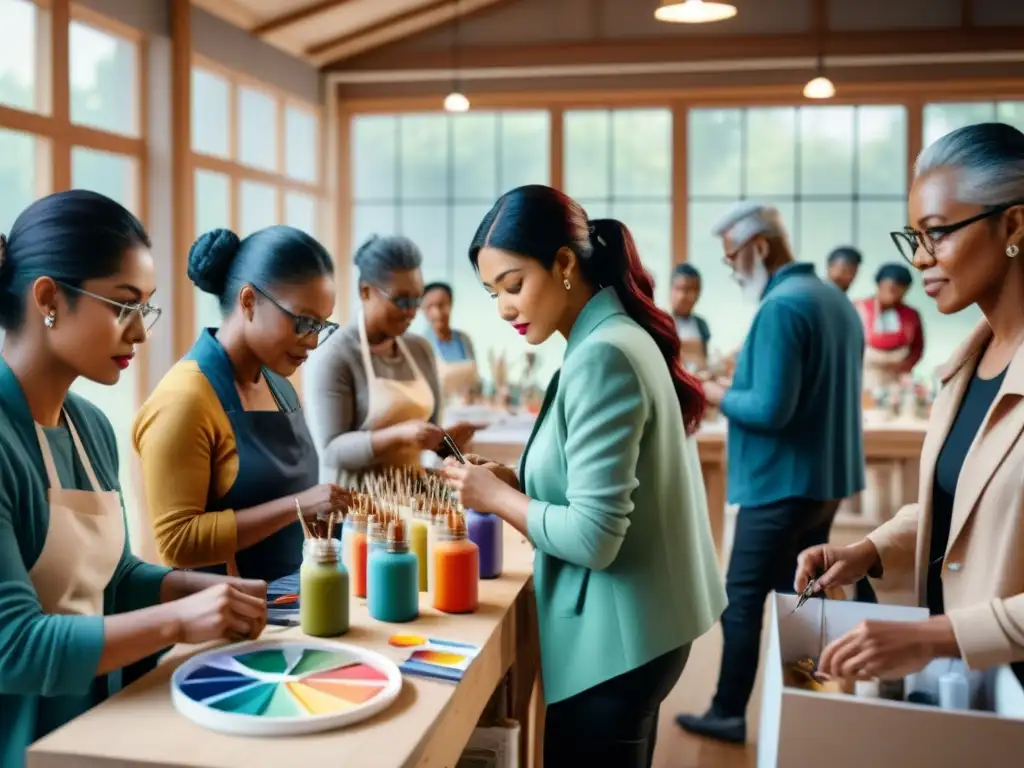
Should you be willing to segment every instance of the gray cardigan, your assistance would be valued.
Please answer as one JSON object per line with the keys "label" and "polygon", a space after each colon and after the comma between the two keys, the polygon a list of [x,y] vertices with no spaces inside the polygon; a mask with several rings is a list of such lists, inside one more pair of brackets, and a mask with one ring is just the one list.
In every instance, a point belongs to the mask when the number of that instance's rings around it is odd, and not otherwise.
{"label": "gray cardigan", "polygon": [[[373,465],[375,460],[371,443],[371,432],[361,429],[369,410],[369,393],[365,368],[361,352],[358,326],[352,324],[338,331],[312,354],[303,372],[304,408],[308,425],[320,457],[321,482],[335,482],[340,470],[359,471]],[[443,402],[433,350],[429,342],[420,336],[408,333],[402,337],[410,352],[434,393],[435,407],[430,420],[439,424]],[[409,382],[416,377],[403,355],[392,358],[371,356],[375,374],[380,378]]]}

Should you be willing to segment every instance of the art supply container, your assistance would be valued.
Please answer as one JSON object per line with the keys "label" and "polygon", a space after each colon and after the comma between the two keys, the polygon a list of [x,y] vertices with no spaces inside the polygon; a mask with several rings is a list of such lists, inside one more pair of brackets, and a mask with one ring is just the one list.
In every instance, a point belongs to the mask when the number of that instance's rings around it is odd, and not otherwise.
{"label": "art supply container", "polygon": [[414,516],[409,522],[409,548],[417,559],[418,571],[418,591],[423,592],[428,591],[428,531],[429,523],[420,515],[414,512]]}
{"label": "art supply container", "polygon": [[447,538],[447,527],[446,518],[442,515],[431,511],[427,520],[427,586],[428,592],[432,594],[434,583],[434,572],[435,562],[433,556],[433,552],[437,542],[442,538]]}
{"label": "art supply container", "polygon": [[432,592],[434,608],[446,613],[467,613],[475,611],[478,607],[479,565],[479,547],[468,539],[464,517],[453,513],[449,518],[447,538],[437,540],[431,555],[434,565]]}
{"label": "art supply container", "polygon": [[340,543],[333,539],[310,539],[305,541],[303,551],[303,562],[300,568],[300,589],[299,608],[301,629],[305,634],[315,637],[333,637],[344,634],[349,628],[349,577],[340,561]]}
{"label": "art supply container", "polygon": [[367,531],[368,553],[386,549],[386,533],[382,519],[378,514],[370,514],[368,518]]}
{"label": "art supply container", "polygon": [[480,579],[492,579],[497,578],[502,574],[503,560],[503,521],[495,515],[477,512],[473,510],[467,510],[465,515],[468,537],[479,549]]}
{"label": "art supply container", "polygon": [[340,533],[340,538],[342,561],[343,566],[349,571],[350,565],[349,559],[350,551],[348,536],[353,526],[353,519],[356,513],[350,513],[344,518]]}
{"label": "art supply container", "polygon": [[370,616],[376,620],[395,623],[413,621],[419,614],[419,570],[416,556],[410,552],[403,521],[390,522],[386,547],[370,552],[368,563],[368,605]]}
{"label": "art supply container", "polygon": [[357,597],[366,597],[367,583],[367,515],[358,512],[351,515],[352,525],[345,538],[347,557],[343,558],[349,575],[351,593]]}

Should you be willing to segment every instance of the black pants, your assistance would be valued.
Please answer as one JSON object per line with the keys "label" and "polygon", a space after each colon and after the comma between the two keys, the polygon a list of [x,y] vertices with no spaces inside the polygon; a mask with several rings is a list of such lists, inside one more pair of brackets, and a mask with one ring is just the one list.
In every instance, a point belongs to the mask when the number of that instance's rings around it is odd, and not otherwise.
{"label": "black pants", "polygon": [[690,652],[690,646],[686,645],[659,657],[644,665],[547,707],[544,741],[544,764],[550,768],[568,768],[579,765],[599,765],[611,768],[648,768],[653,762],[660,706],[681,676]]}
{"label": "black pants", "polygon": [[[744,716],[757,673],[765,600],[770,592],[793,593],[797,557],[803,549],[828,542],[832,523],[840,502],[799,499],[789,499],[759,507],[741,507],[737,515],[734,541],[726,578],[728,605],[721,619],[724,643],[718,687],[713,703],[715,713],[724,717]],[[870,584],[865,580],[857,589],[857,600],[864,602],[877,602]]]}

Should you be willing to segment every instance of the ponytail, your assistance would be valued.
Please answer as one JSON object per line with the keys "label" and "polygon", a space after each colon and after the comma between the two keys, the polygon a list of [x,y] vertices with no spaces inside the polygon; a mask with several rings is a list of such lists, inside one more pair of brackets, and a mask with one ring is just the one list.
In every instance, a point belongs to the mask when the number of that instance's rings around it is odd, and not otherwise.
{"label": "ponytail", "polygon": [[651,335],[665,359],[677,393],[687,434],[694,434],[699,427],[706,407],[706,401],[700,381],[684,369],[680,361],[680,342],[673,319],[655,304],[653,279],[641,262],[634,240],[628,228],[622,223],[613,219],[599,219],[590,221],[590,240],[593,247],[593,257],[582,262],[589,278],[598,286],[614,288],[628,315]]}

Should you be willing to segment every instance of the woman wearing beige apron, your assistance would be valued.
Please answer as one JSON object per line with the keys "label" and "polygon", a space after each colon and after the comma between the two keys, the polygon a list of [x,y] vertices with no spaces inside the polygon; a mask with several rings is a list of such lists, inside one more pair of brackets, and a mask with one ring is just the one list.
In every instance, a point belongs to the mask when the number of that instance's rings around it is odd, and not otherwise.
{"label": "woman wearing beige apron", "polygon": [[854,302],[864,326],[865,344],[863,383],[864,390],[872,392],[898,384],[903,376],[910,373],[923,356],[924,348],[923,326],[919,312],[903,303],[912,281],[910,270],[901,264],[890,263],[882,266],[876,275],[877,292],[876,296]]}
{"label": "woman wearing beige apron", "polygon": [[468,335],[451,327],[450,321],[453,299],[452,289],[447,283],[436,282],[427,285],[423,294],[422,310],[429,323],[426,334],[434,349],[441,386],[446,401],[467,399],[480,389],[480,381],[473,346]]}
{"label": "woman wearing beige apron", "polygon": [[258,636],[266,618],[265,583],[173,571],[142,562],[130,552],[118,479],[118,454],[111,423],[94,405],[68,391],[78,377],[114,386],[161,312],[149,302],[156,283],[148,236],[139,221],[116,202],[94,193],[75,190],[45,197],[25,210],[13,224],[9,240],[0,233],[0,326],[5,332],[0,357],[0,767],[23,766],[27,746],[120,689],[162,650],[175,643]]}
{"label": "woman wearing beige apron", "polygon": [[[359,272],[360,304],[356,321],[333,335],[310,356],[309,369],[304,378],[305,406],[309,427],[320,455],[320,481],[352,485],[359,473],[381,466],[421,463],[423,451],[435,451],[442,445],[443,433],[439,426],[443,401],[432,348],[426,339],[407,332],[421,304],[424,285],[420,267],[422,257],[417,246],[406,237],[373,237],[358,250],[353,260]],[[459,424],[448,430],[461,447],[472,437],[472,426]]]}

